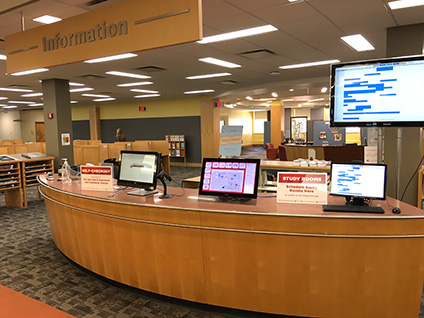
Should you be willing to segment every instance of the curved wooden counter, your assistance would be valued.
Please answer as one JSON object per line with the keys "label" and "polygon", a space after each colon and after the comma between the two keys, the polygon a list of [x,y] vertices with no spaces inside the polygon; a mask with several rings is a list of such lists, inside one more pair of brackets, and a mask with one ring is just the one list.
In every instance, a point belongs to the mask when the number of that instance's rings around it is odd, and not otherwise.
{"label": "curved wooden counter", "polygon": [[[209,202],[196,199],[197,190],[185,189],[185,195],[166,200],[159,199],[158,195],[145,197],[127,195],[123,190],[109,198],[107,192],[81,191],[79,181],[65,184],[55,181],[47,181],[44,176],[39,178],[55,243],[66,256],[87,269],[115,281],[155,293],[197,302],[252,311],[311,317],[418,317],[423,286],[424,256],[424,211],[393,199],[380,203],[387,212],[383,215],[324,213],[321,206],[277,204],[275,198],[262,193],[255,205]],[[393,205],[399,205],[403,214],[397,215],[390,213]],[[342,198],[329,198],[329,204],[341,204]],[[172,194],[182,194],[183,189],[169,188]]]}

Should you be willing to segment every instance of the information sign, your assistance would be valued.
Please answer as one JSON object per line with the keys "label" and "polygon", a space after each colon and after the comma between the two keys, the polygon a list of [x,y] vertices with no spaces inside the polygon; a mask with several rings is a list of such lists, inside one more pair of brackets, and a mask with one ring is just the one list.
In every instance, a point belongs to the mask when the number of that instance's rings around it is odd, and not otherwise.
{"label": "information sign", "polygon": [[282,203],[319,204],[327,204],[327,173],[316,173],[294,172],[278,172],[277,197],[277,202]]}
{"label": "information sign", "polygon": [[107,191],[113,191],[112,172],[112,167],[102,166],[81,166],[81,189],[84,190]]}

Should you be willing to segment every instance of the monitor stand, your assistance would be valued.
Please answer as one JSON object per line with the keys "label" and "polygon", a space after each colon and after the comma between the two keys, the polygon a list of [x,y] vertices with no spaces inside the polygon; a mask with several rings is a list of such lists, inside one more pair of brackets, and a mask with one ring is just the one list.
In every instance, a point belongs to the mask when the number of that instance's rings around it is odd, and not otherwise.
{"label": "monitor stand", "polygon": [[158,192],[157,190],[153,190],[137,189],[139,190],[131,191],[127,192],[127,194],[133,195],[144,196],[154,194]]}

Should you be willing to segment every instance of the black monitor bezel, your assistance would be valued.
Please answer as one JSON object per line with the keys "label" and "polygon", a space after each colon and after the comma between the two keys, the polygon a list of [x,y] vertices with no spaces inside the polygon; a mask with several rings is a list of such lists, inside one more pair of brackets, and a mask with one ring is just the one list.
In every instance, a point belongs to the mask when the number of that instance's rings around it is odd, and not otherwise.
{"label": "black monitor bezel", "polygon": [[[260,159],[248,158],[204,158],[202,163],[201,176],[199,188],[199,195],[226,197],[237,198],[256,199],[258,194],[258,188],[260,169]],[[252,163],[256,163],[255,179],[254,192],[253,194],[239,193],[219,192],[203,191],[204,174],[205,170],[206,163],[211,161],[226,162]]]}
{"label": "black monitor bezel", "polygon": [[[117,185],[144,189],[149,190],[155,190],[157,185],[157,178],[160,168],[161,153],[152,151],[138,151],[122,150],[120,153],[120,169],[117,181]],[[153,181],[152,183],[141,182],[130,180],[121,179],[122,163],[123,154],[129,154],[150,155],[154,155],[156,159],[155,158],[156,166],[156,171],[154,172]]]}
{"label": "black monitor bezel", "polygon": [[336,70],[347,66],[362,65],[382,63],[386,63],[401,62],[417,60],[424,60],[424,55],[414,55],[412,56],[406,56],[390,58],[385,58],[368,60],[337,63],[331,65],[330,92],[330,127],[424,127],[424,121],[375,121],[377,122],[369,121],[357,121],[353,122],[345,121],[334,122],[335,94],[335,80]]}
{"label": "black monitor bezel", "polygon": [[[387,164],[362,163],[355,163],[337,162],[333,162],[331,163],[330,174],[330,185],[329,194],[335,196],[348,197],[365,199],[380,200],[385,200],[386,198],[387,182]],[[331,192],[332,188],[333,176],[333,165],[336,165],[334,164],[349,166],[359,165],[362,166],[384,166],[384,189],[383,193],[384,191],[383,197],[358,196],[352,195],[348,195],[336,193]]]}

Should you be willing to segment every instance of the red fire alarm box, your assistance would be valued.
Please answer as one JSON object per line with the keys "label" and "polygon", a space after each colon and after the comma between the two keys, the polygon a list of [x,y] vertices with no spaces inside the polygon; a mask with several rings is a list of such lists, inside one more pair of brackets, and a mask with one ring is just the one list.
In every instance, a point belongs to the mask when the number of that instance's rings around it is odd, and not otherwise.
{"label": "red fire alarm box", "polygon": [[47,116],[48,119],[53,119],[54,115],[53,117],[53,113],[48,113]]}

